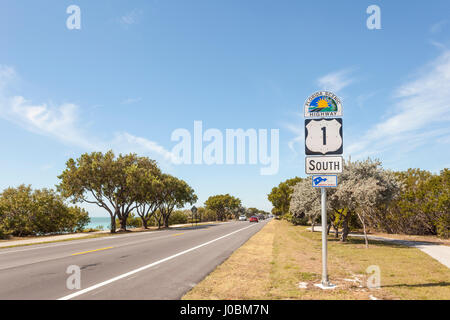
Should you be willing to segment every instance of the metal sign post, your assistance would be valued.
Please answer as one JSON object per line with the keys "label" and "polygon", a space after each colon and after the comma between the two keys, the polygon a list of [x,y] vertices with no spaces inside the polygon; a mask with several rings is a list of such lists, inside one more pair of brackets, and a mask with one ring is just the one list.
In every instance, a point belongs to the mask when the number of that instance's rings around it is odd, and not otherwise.
{"label": "metal sign post", "polygon": [[305,168],[306,174],[317,174],[312,177],[312,187],[321,188],[321,210],[322,232],[322,279],[321,283],[315,285],[323,289],[333,289],[337,287],[329,282],[327,266],[327,206],[326,202],[327,198],[327,193],[326,188],[336,188],[338,184],[337,175],[329,175],[332,173],[342,173],[343,165],[342,157],[343,151],[343,135],[342,104],[339,98],[333,93],[326,91],[320,91],[313,94],[305,103],[305,153],[307,156],[305,160]]}
{"label": "metal sign post", "polygon": [[324,287],[328,287],[330,286],[328,277],[327,266],[327,214],[326,201],[327,195],[326,188],[322,187],[321,190],[321,209],[322,231],[322,286]]}

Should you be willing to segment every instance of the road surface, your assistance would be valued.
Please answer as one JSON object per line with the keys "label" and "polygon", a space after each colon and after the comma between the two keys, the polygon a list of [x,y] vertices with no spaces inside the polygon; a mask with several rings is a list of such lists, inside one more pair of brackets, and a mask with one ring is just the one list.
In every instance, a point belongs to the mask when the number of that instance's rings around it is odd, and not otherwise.
{"label": "road surface", "polygon": [[[200,226],[196,228],[180,228],[91,239],[79,240],[6,249],[0,249],[0,299],[90,299],[179,299],[196,284],[212,271],[266,224],[268,220],[257,223],[250,223],[246,221]],[[78,266],[81,271],[81,289],[67,289],[67,279],[73,275],[66,273],[69,266]]]}

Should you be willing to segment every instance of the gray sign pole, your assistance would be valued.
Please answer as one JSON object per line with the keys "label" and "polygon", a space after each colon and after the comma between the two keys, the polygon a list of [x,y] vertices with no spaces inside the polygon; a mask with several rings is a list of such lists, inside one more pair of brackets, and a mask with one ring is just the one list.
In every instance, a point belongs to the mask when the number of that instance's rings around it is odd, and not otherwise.
{"label": "gray sign pole", "polygon": [[322,187],[321,190],[321,209],[322,231],[322,286],[325,287],[329,287],[329,284],[327,268],[327,214],[326,201],[327,195],[326,188]]}

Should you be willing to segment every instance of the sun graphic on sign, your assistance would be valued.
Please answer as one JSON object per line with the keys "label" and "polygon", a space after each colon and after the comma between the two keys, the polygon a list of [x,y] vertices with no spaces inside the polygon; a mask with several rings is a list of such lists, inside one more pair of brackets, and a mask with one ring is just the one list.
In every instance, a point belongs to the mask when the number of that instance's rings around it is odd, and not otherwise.
{"label": "sun graphic on sign", "polygon": [[324,98],[321,98],[317,103],[317,108],[320,108],[321,109],[329,107],[328,101]]}

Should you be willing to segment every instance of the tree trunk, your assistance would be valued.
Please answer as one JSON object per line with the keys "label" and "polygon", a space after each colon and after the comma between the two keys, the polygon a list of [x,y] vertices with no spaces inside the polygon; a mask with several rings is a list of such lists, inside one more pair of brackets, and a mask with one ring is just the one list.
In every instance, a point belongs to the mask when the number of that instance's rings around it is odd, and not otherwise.
{"label": "tree trunk", "polygon": [[327,229],[327,235],[329,235],[331,227],[332,225],[330,220],[329,226],[328,224]]}
{"label": "tree trunk", "polygon": [[347,213],[344,217],[343,223],[343,227],[342,234],[340,240],[342,242],[346,242],[347,240],[348,235],[349,231],[348,223],[349,223],[350,212],[348,210]]}
{"label": "tree trunk", "polygon": [[370,247],[368,245],[368,239],[366,230],[366,226],[365,221],[359,213],[357,215],[363,226],[363,230],[364,234],[365,244],[366,248]]}
{"label": "tree trunk", "polygon": [[313,220],[312,223],[312,229],[311,227],[312,232],[315,232],[314,228],[315,226],[315,220]]}
{"label": "tree trunk", "polygon": [[335,225],[333,225],[333,227],[335,231],[335,238],[337,239],[339,236],[339,227]]}
{"label": "tree trunk", "polygon": [[169,215],[165,215],[167,216],[164,216],[164,225],[167,229],[169,226]]}
{"label": "tree trunk", "polygon": [[111,225],[110,230],[111,228],[110,232],[112,233],[116,233],[116,225],[115,216],[112,216],[111,214]]}
{"label": "tree trunk", "polygon": [[141,218],[144,229],[148,229],[148,223],[146,219],[145,218]]}
{"label": "tree trunk", "polygon": [[127,216],[124,215],[124,217],[123,215],[121,220],[120,218],[121,230],[126,231],[127,220]]}

